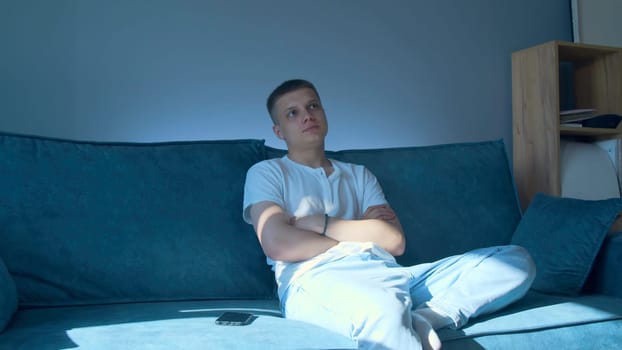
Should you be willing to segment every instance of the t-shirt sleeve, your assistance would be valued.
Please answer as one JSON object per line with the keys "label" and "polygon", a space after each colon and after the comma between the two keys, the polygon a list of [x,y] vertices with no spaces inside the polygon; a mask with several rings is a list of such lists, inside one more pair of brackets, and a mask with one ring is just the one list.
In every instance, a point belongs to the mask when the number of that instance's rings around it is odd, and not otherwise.
{"label": "t-shirt sleeve", "polygon": [[364,213],[369,207],[383,204],[387,204],[386,198],[380,185],[377,179],[373,173],[364,167],[363,170],[363,183],[364,185],[363,194],[362,213]]}
{"label": "t-shirt sleeve", "polygon": [[273,202],[284,208],[283,195],[283,184],[282,173],[277,165],[271,164],[267,161],[263,161],[252,166],[247,172],[244,190],[243,211],[243,218],[245,222],[252,224],[250,213],[250,207],[254,204],[264,201],[268,201]]}

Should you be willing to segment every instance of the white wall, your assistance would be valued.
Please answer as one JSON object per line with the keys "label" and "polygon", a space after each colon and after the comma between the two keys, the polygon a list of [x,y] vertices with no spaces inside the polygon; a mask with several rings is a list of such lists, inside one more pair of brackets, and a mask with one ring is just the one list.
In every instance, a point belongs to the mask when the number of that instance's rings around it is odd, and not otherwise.
{"label": "white wall", "polygon": [[[574,41],[581,43],[622,47],[622,0],[572,0],[572,9]],[[622,143],[619,139],[596,142],[596,144],[605,151],[614,166],[617,177],[618,193],[617,198],[619,195],[619,189],[622,182]],[[599,177],[608,176],[608,172],[602,169],[600,173],[592,173],[590,177],[583,178],[581,182],[584,185],[575,184],[573,188],[568,188],[567,192],[575,191],[574,197],[595,199],[593,193],[581,197],[575,194],[579,191],[586,193],[592,190],[590,186],[595,183],[594,179]],[[562,174],[562,177],[567,176],[567,177],[576,176],[576,174]],[[611,197],[611,195],[603,195],[599,199]],[[561,192],[565,191],[563,183]],[[585,145],[586,149],[591,146]]]}
{"label": "white wall", "polygon": [[284,80],[296,77],[308,78],[317,85],[326,108],[330,126],[327,149],[420,145],[504,138],[511,151],[511,52],[551,40],[572,40],[570,8],[566,0],[495,1],[331,0],[301,1],[277,0],[254,1],[134,0],[2,0],[0,10],[0,131],[85,140],[145,141],[245,138],[262,138],[275,147],[285,146],[273,135],[264,102],[271,90]]}
{"label": "white wall", "polygon": [[622,0],[572,0],[573,10],[573,19],[575,42],[622,47]]}

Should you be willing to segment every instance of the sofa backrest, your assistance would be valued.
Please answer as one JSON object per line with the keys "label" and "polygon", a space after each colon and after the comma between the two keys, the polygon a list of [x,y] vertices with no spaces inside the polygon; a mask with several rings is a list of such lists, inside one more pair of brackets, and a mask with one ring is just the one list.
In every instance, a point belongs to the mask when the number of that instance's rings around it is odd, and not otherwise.
{"label": "sofa backrest", "polygon": [[0,255],[14,278],[22,306],[186,299],[274,298],[274,279],[251,226],[243,222],[241,212],[244,182],[247,168],[265,158],[264,141],[254,140],[155,143],[112,143],[78,142],[5,134],[0,135]]}
{"label": "sofa backrest", "polygon": [[521,214],[511,173],[503,142],[499,140],[471,143],[461,143],[430,146],[385,149],[344,151],[339,154],[341,160],[364,165],[375,174],[384,190],[387,199],[399,217],[407,238],[407,248],[405,254],[398,258],[398,262],[407,265],[431,261],[477,248],[496,245],[508,244],[521,218]]}
{"label": "sofa backrest", "polygon": [[[364,165],[378,178],[388,201],[398,215],[406,235],[407,245],[405,254],[397,259],[403,266],[427,262],[481,247],[508,244],[521,216],[520,210],[503,140],[481,142],[395,148],[348,150],[327,153],[328,158]],[[267,157],[276,157],[284,155],[286,151],[267,147]]]}
{"label": "sofa backrest", "polygon": [[[14,279],[22,306],[63,305],[116,302],[198,299],[274,298],[274,280],[252,228],[242,221],[243,186],[247,169],[257,161],[283,155],[285,151],[264,146],[262,140],[241,140],[153,143],[115,143],[81,142],[0,133],[0,255]],[[404,265],[426,262],[479,247],[508,243],[521,216],[502,140],[432,146],[326,152],[330,158],[365,165],[377,176],[388,200],[399,216],[407,237],[407,252],[397,260]]]}

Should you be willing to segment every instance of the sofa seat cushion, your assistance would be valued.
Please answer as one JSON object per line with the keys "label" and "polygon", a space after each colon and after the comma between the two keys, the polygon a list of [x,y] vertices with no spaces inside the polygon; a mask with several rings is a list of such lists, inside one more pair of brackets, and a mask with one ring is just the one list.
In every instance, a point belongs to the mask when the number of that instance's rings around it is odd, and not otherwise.
{"label": "sofa seat cushion", "polygon": [[[531,349],[536,348],[547,349],[562,348],[566,350],[576,345],[578,349],[605,349],[622,348],[622,338],[616,335],[622,331],[622,299],[598,294],[572,297],[539,293],[532,291],[519,301],[497,313],[473,320],[465,327],[459,330],[443,329],[439,333],[444,345],[442,349],[481,349],[484,344],[484,348],[505,349]],[[586,344],[585,339],[592,339]]]}
{"label": "sofa seat cushion", "polygon": [[509,333],[501,335],[492,334],[488,335],[484,334],[478,336],[443,342],[442,350],[474,350],[491,349],[514,350],[552,349],[571,350],[607,350],[622,349],[622,320],[592,323],[565,327],[560,327],[523,332]]}
{"label": "sofa seat cushion", "polygon": [[[9,327],[0,336],[0,350],[17,349],[52,349],[77,348],[96,349],[236,349],[356,349],[355,342],[339,335],[305,323],[282,319],[277,300],[197,301],[121,304],[27,309],[18,311]],[[476,319],[460,330],[445,329],[439,332],[445,349],[523,349],[546,348],[581,349],[622,348],[622,339],[618,336],[622,330],[622,299],[597,295],[566,297],[529,292],[525,298],[498,313]],[[248,326],[217,326],[214,321],[223,311],[244,311],[252,313],[258,317]]]}
{"label": "sofa seat cushion", "polygon": [[[126,349],[237,349],[356,349],[356,343],[345,337],[305,323],[282,318],[277,300],[252,300],[220,301],[204,301],[116,304],[93,306],[80,306],[28,309],[18,311],[11,326],[0,336],[0,349],[61,349],[76,348],[93,350]],[[215,324],[216,319],[223,311],[243,311],[252,313],[258,317],[248,326],[220,326]]]}

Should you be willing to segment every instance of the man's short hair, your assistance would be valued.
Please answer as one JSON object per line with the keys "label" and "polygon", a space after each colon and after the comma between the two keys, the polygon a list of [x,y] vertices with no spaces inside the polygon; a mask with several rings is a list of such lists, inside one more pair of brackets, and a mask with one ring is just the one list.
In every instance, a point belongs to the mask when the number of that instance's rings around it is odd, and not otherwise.
{"label": "man's short hair", "polygon": [[300,79],[292,79],[284,82],[274,89],[267,99],[267,108],[271,118],[274,124],[278,124],[276,118],[273,114],[272,111],[277,100],[281,97],[286,94],[300,89],[307,88],[312,89],[319,98],[319,94],[316,89],[314,85],[310,82],[306,80]]}

